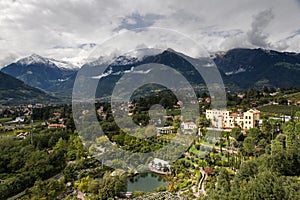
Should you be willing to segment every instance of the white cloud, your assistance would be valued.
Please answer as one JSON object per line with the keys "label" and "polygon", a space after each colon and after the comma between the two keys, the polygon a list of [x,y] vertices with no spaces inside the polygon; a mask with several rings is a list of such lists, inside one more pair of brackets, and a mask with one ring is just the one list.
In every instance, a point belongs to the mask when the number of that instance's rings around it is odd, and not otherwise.
{"label": "white cloud", "polygon": [[273,11],[270,9],[261,12],[254,16],[253,21],[251,25],[251,29],[247,32],[248,39],[249,41],[252,45],[264,48],[270,48],[270,44],[268,40],[268,34],[267,36],[264,32],[265,29],[268,25],[274,18]]}
{"label": "white cloud", "polygon": [[[0,65],[8,61],[7,57],[23,56],[34,53],[56,58],[75,59],[79,53],[81,57],[89,50],[78,49],[78,45],[85,43],[100,43],[123,30],[147,26],[156,26],[179,31],[195,40],[210,51],[216,51],[225,50],[236,47],[261,47],[300,52],[300,38],[295,32],[300,28],[300,5],[299,0],[289,0],[285,1],[279,0],[254,0],[250,1],[230,0],[225,1],[219,0],[204,1],[192,0],[187,2],[180,0],[167,1],[155,0],[150,1],[146,0],[100,0],[67,0],[63,1],[57,0],[0,0],[0,52]],[[139,38],[141,45],[145,43]]]}

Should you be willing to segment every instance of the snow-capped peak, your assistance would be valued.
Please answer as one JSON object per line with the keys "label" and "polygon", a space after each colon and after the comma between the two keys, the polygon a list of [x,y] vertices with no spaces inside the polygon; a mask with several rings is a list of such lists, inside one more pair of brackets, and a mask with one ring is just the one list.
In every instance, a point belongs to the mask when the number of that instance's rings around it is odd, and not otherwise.
{"label": "snow-capped peak", "polygon": [[29,56],[21,59],[17,61],[17,63],[23,65],[40,64],[44,64],[49,65],[49,66],[54,68],[56,67],[66,69],[75,69],[79,68],[70,63],[65,61],[61,61],[51,58],[46,58],[36,54],[33,54]]}
{"label": "snow-capped peak", "polygon": [[57,67],[65,69],[69,69],[74,70],[78,69],[78,67],[70,63],[70,62],[58,60],[50,58],[49,60],[57,66]]}
{"label": "snow-capped peak", "polygon": [[120,56],[114,59],[112,64],[110,65],[128,65],[136,63],[139,60],[135,57]]}
{"label": "snow-capped peak", "polygon": [[23,65],[28,65],[38,63],[43,63],[48,64],[49,62],[49,60],[43,57],[36,54],[33,54],[29,56],[21,59],[16,63],[19,63]]}

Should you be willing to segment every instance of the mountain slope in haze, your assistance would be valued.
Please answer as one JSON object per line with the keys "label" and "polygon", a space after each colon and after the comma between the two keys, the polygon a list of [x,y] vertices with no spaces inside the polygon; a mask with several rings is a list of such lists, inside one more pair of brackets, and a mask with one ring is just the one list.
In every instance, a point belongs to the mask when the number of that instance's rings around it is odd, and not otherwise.
{"label": "mountain slope in haze", "polygon": [[[300,54],[295,53],[279,52],[270,50],[256,49],[233,49],[221,54],[217,54],[213,60],[216,64],[220,72],[222,78],[227,90],[236,92],[250,88],[257,88],[270,87],[283,88],[300,86]],[[157,63],[172,67],[179,72],[199,91],[205,89],[205,84],[203,80],[199,75],[192,65],[183,58],[171,50],[167,50],[156,55],[146,56],[141,59],[130,57],[121,56],[115,59],[112,63],[108,65],[105,71],[101,74],[97,74],[97,64],[87,64],[82,67],[86,68],[90,77],[95,76],[100,79],[96,96],[109,96],[121,76],[129,72],[134,68],[140,65],[150,63]],[[74,80],[70,79],[71,82],[72,80],[74,84]]]}
{"label": "mountain slope in haze", "polygon": [[[98,73],[101,63],[97,64],[93,63],[84,65],[81,69],[86,71],[86,75],[92,77],[99,80],[98,89],[95,97],[101,97],[110,96],[115,86],[122,76],[127,73],[131,73],[135,68],[141,65],[154,63],[163,65],[168,66],[179,72],[193,87],[196,92],[207,90],[206,85],[203,79],[195,67],[179,54],[170,49],[168,49],[156,55],[147,56],[140,58],[121,56],[118,57],[105,67],[107,69],[101,74]],[[205,66],[208,64],[209,60],[203,58],[198,60],[202,69],[209,70],[213,68]],[[227,78],[225,74],[221,74],[222,78],[226,85],[236,89],[237,88],[231,80]],[[148,85],[142,90],[149,92],[155,90],[157,86],[152,85]],[[146,71],[142,71],[134,72],[137,74],[143,74],[143,76],[150,76],[152,75]],[[126,87],[130,87],[130,80],[125,80],[124,85],[124,91],[126,91]],[[164,79],[169,79],[169,81],[175,81],[170,76],[166,77],[160,77]],[[179,82],[175,83],[179,86],[184,85]]]}
{"label": "mountain slope in haze", "polygon": [[[295,53],[279,52],[270,50],[256,49],[233,49],[223,53],[218,53],[213,59],[219,70],[227,90],[236,92],[250,88],[277,87],[282,88],[300,86],[300,54]],[[201,76],[194,67],[177,53],[170,49],[159,53],[144,55],[138,58],[133,56],[119,56],[108,62],[104,72],[99,73],[99,66],[103,64],[104,58],[98,60],[84,65],[80,71],[85,70],[88,78],[95,79],[95,81],[99,81],[97,93],[96,97],[110,96],[116,84],[124,74],[129,73],[136,67],[143,64],[155,63],[170,66],[184,76],[197,92],[205,90],[206,86]],[[77,73],[76,69],[65,69],[68,64],[57,60],[44,58],[36,55],[32,55],[8,66],[2,69],[2,71],[22,80],[29,85],[40,88],[49,93],[65,97],[71,97],[74,83]]]}
{"label": "mountain slope in haze", "polygon": [[27,85],[23,82],[15,78],[4,73],[0,72],[0,104],[3,105],[19,104],[32,103],[45,103],[55,101],[57,101],[57,99],[48,95],[44,92],[40,90]]}
{"label": "mountain slope in haze", "polygon": [[282,88],[300,86],[300,54],[295,53],[272,51],[274,50],[254,49],[232,49],[225,53],[221,54],[217,54],[214,60],[219,69],[223,72],[242,89],[253,88],[271,87]]}
{"label": "mountain slope in haze", "polygon": [[59,85],[66,80],[75,73],[76,73],[76,69],[72,68],[69,63],[63,61],[59,61],[52,59],[45,58],[35,54],[22,59],[3,68],[1,71],[7,74],[19,79],[23,81],[27,84],[34,87],[39,88],[45,91],[50,92],[48,89],[55,86],[55,85]]}

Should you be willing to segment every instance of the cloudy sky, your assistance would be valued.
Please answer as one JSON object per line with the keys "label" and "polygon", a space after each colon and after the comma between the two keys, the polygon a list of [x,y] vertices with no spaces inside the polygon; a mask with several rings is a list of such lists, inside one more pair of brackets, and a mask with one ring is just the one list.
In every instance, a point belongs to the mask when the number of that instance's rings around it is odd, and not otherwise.
{"label": "cloudy sky", "polygon": [[134,39],[140,32],[133,29],[145,27],[159,27],[180,32],[194,40],[210,52],[225,51],[231,48],[242,47],[273,49],[283,51],[293,51],[300,52],[300,0],[211,0],[207,1],[195,0],[184,1],[178,0],[86,0],[0,0],[0,63],[1,67],[18,58],[35,53],[45,56],[75,62],[88,55],[93,44],[100,44],[113,36],[126,31],[132,32],[132,38],[128,39],[128,43]]}

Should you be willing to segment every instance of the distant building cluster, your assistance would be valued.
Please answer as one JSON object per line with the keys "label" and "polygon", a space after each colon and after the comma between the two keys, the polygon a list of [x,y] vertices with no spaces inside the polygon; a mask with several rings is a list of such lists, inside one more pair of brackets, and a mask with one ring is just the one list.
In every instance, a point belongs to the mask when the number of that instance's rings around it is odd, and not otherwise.
{"label": "distant building cluster", "polygon": [[51,128],[65,128],[67,127],[63,124],[48,124],[48,128],[50,129]]}
{"label": "distant building cluster", "polygon": [[247,130],[256,126],[257,126],[260,119],[260,111],[259,111],[255,109],[251,109],[245,112],[241,113],[236,113],[226,110],[220,110],[214,109],[212,110],[206,110],[206,119],[210,119],[212,127],[222,129],[222,128],[227,129],[231,129],[237,126],[241,127],[242,129]]}

